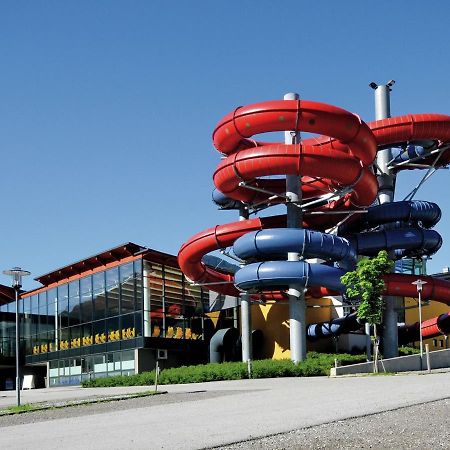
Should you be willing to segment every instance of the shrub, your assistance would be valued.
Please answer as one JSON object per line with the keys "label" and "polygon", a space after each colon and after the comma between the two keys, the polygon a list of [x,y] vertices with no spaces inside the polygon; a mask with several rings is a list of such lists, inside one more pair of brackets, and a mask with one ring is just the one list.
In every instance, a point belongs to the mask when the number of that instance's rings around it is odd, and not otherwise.
{"label": "shrub", "polygon": [[398,348],[399,352],[399,356],[404,356],[416,354],[420,353],[420,349],[408,346],[402,346]]}
{"label": "shrub", "polygon": [[[309,352],[306,360],[296,365],[291,360],[254,360],[252,367],[252,378],[302,377],[307,376],[321,376],[329,374],[330,368],[334,366],[335,358],[343,365],[366,361],[364,355],[330,354]],[[158,383],[162,385],[167,384],[181,384],[228,380],[248,379],[247,364],[240,362],[225,362],[191,366],[184,366],[162,370],[159,377]],[[155,381],[155,371],[127,376],[120,376],[99,378],[83,382],[82,387],[101,387],[147,385],[153,385]]]}

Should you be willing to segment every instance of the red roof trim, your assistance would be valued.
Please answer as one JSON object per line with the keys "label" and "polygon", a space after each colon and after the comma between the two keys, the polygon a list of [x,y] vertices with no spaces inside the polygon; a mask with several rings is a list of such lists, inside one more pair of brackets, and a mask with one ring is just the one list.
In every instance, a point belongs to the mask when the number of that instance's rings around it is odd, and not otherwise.
{"label": "red roof trim", "polygon": [[161,264],[165,264],[175,268],[179,268],[177,257],[173,255],[137,245],[132,243],[127,243],[77,262],[76,262],[35,278],[35,280],[40,282],[44,286],[22,294],[22,298],[37,294],[65,283],[79,279],[87,275],[102,271],[140,258],[153,262]]}
{"label": "red roof trim", "polygon": [[46,286],[83,273],[95,269],[99,267],[103,267],[113,262],[121,261],[125,258],[136,255],[146,250],[146,248],[130,242],[89,257],[85,259],[60,268],[48,273],[35,278],[35,280]]}

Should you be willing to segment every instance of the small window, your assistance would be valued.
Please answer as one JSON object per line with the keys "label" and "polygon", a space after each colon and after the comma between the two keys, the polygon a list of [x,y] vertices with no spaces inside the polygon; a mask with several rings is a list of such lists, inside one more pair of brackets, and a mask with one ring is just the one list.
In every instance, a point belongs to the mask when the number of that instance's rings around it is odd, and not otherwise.
{"label": "small window", "polygon": [[438,346],[438,343],[437,339],[433,339],[433,346],[436,347]]}
{"label": "small window", "polygon": [[118,267],[116,267],[106,271],[106,286],[108,287],[115,286],[119,284],[119,272]]}
{"label": "small window", "polygon": [[100,292],[104,290],[105,288],[105,273],[103,272],[98,272],[100,273],[95,273],[93,276],[93,289],[94,293]]}
{"label": "small window", "polygon": [[134,263],[130,262],[119,267],[120,271],[120,281],[122,282],[127,281],[131,278],[133,277],[133,264]]}

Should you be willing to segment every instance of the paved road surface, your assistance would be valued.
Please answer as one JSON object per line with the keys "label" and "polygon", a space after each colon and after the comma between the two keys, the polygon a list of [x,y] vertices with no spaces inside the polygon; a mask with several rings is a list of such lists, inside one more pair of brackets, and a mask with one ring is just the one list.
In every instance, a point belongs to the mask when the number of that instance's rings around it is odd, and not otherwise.
{"label": "paved road surface", "polygon": [[[196,449],[217,446],[352,418],[450,397],[450,373],[437,373],[428,375],[412,375],[342,378],[330,379],[325,377],[248,380],[172,386],[164,387],[171,395],[136,400],[139,404],[129,400],[129,407],[114,402],[98,408],[87,406],[77,408],[77,412],[70,413],[68,409],[54,411],[51,415],[32,416],[21,424],[15,424],[6,418],[0,418],[0,448],[27,449],[33,448],[58,449],[62,446],[72,449],[102,448],[113,449],[135,448],[139,449],[166,448]],[[79,396],[79,389],[73,388],[29,393],[34,396],[43,396],[46,392],[55,397],[73,398]],[[148,388],[127,388],[127,392],[149,389]],[[82,390],[83,396],[92,396],[92,391]],[[113,389],[114,393],[119,393],[122,389]],[[97,395],[105,395],[101,390]]]}

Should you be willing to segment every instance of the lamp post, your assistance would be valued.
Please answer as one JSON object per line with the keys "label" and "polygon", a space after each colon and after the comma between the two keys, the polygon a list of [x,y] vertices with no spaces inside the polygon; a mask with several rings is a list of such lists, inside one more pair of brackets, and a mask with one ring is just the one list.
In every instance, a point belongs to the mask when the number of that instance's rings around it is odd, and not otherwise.
{"label": "lamp post", "polygon": [[16,311],[15,320],[15,325],[16,331],[15,336],[16,376],[16,392],[17,406],[20,406],[20,368],[19,364],[20,346],[20,340],[19,317],[19,308],[18,303],[20,294],[20,290],[22,286],[22,277],[29,275],[31,273],[18,267],[13,267],[12,269],[3,271],[3,274],[7,275],[12,277],[12,286],[15,292]]}
{"label": "lamp post", "polygon": [[423,285],[427,284],[427,282],[420,279],[416,280],[417,281],[410,283],[416,286],[418,295],[419,313],[419,326],[420,348],[420,358],[421,370],[423,365],[422,359],[423,355],[423,345],[422,324],[422,318],[421,297],[423,286]]}

